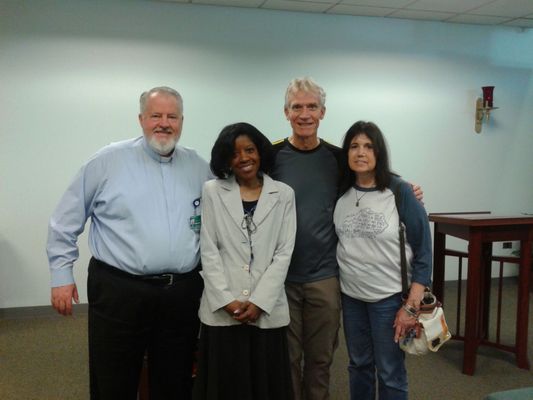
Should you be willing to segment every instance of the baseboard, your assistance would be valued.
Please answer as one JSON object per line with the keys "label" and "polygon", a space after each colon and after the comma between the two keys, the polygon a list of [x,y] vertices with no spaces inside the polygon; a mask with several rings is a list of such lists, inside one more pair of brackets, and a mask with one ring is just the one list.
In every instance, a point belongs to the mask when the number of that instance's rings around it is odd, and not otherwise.
{"label": "baseboard", "polygon": [[[4,308],[0,308],[0,319],[13,319],[32,318],[51,317],[60,315],[50,306],[34,306],[30,307],[24,307]],[[87,314],[88,310],[88,304],[73,304],[73,314]]]}

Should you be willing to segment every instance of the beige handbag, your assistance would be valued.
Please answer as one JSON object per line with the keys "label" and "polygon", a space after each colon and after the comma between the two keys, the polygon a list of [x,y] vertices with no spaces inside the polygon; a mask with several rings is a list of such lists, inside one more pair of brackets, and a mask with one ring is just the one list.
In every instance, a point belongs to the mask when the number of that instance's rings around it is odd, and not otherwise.
{"label": "beige handbag", "polygon": [[400,338],[400,348],[407,353],[415,355],[422,355],[428,353],[428,351],[436,352],[443,344],[451,338],[451,334],[449,331],[441,304],[427,287],[424,297],[420,305],[420,309],[417,314],[417,322],[414,328],[410,330],[406,336]]}

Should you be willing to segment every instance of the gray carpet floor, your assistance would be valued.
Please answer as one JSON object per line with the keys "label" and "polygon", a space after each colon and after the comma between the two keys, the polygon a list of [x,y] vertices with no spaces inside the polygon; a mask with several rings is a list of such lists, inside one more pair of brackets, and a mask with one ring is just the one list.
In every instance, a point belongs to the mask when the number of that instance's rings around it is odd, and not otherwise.
{"label": "gray carpet floor", "polygon": [[[87,323],[86,309],[78,307],[73,317],[66,318],[54,315],[35,317],[15,317],[0,313],[0,400],[88,400]],[[533,386],[533,372],[516,367],[514,355],[489,347],[481,346],[478,352],[475,376],[467,376],[461,373],[463,342],[453,340],[444,345],[438,353],[420,357],[407,356],[411,400],[471,400],[482,399],[491,392]],[[348,399],[347,356],[342,332],[332,368],[331,395],[333,400]],[[514,324],[516,312],[516,281],[508,278],[505,282],[503,306],[502,343],[514,344]],[[445,309],[450,328],[455,329],[455,288],[451,283],[446,289],[446,302]],[[529,359],[533,361],[533,324],[529,318]],[[533,299],[530,303],[530,311],[533,307]]]}

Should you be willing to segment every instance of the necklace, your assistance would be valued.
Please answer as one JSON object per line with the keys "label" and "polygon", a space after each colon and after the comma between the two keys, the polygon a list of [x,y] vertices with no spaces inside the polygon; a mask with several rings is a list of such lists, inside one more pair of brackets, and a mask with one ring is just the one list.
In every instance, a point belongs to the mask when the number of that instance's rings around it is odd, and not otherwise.
{"label": "necklace", "polygon": [[356,203],[356,207],[359,207],[359,204],[360,200],[369,192],[364,192],[359,198],[357,189],[355,189]]}

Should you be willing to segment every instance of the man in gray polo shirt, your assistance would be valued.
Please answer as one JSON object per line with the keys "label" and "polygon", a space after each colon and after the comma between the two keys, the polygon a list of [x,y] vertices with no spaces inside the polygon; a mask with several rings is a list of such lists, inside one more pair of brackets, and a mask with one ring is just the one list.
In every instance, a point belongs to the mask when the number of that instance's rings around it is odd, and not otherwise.
{"label": "man in gray polo shirt", "polygon": [[[292,128],[292,136],[274,143],[276,158],[270,176],[291,186],[295,190],[297,215],[297,231],[295,245],[286,281],[286,287],[291,319],[288,331],[289,350],[295,399],[316,400],[329,399],[330,367],[337,344],[340,321],[340,292],[336,254],[337,239],[333,222],[333,214],[341,180],[342,150],[318,138],[318,127],[325,114],[325,91],[309,78],[293,79],[286,90],[284,112]],[[421,197],[421,192],[417,192],[417,197]]]}

